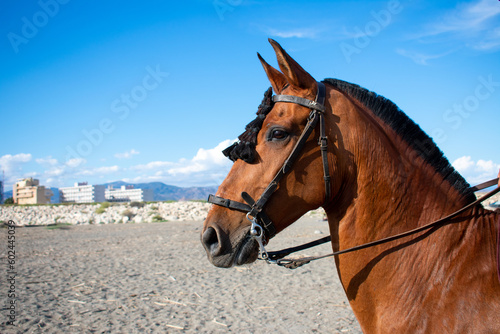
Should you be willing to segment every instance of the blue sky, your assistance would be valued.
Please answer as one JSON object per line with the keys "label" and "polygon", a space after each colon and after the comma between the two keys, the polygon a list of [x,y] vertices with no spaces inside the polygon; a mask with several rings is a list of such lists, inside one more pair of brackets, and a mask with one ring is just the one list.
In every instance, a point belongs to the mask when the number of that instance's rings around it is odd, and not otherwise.
{"label": "blue sky", "polygon": [[253,1],[237,0],[191,1],[112,1],[46,0],[23,2],[8,0],[0,4],[0,104],[2,135],[0,150],[0,169],[5,171],[6,190],[19,178],[33,176],[48,186],[60,187],[83,181],[96,184],[119,180],[134,182],[159,181],[178,186],[219,185],[232,164],[219,153],[243,131],[244,126],[252,119],[263,93],[269,84],[256,55],[258,51],[270,63],[276,66],[275,56],[266,38],[274,38],[316,79],[337,78],[358,84],[392,100],[430,135],[457,169],[472,183],[495,177],[500,167],[500,4],[498,0],[453,1]]}

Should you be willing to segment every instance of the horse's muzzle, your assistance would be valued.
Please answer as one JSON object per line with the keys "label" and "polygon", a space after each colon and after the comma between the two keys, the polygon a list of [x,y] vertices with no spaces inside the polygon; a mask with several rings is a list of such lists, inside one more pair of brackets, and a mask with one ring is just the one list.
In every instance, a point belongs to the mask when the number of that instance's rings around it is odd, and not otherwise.
{"label": "horse's muzzle", "polygon": [[231,238],[226,234],[216,227],[209,227],[201,234],[201,241],[207,253],[207,257],[212,264],[218,267],[228,268],[234,265],[241,265],[253,262],[257,259],[259,246],[255,240],[249,236],[248,232],[245,233],[231,242]]}

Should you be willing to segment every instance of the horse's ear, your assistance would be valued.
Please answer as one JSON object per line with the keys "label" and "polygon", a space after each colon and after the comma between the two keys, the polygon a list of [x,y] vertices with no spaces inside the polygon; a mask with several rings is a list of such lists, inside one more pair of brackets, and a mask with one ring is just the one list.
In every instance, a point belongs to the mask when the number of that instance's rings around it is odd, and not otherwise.
{"label": "horse's ear", "polygon": [[316,80],[307,72],[289,55],[284,51],[280,44],[270,38],[269,41],[275,51],[280,69],[285,76],[287,81],[293,86],[304,89],[309,89],[316,86]]}
{"label": "horse's ear", "polygon": [[263,59],[259,53],[257,53],[259,59],[275,92],[276,94],[280,94],[282,90],[287,84],[286,77],[279,71],[270,65]]}

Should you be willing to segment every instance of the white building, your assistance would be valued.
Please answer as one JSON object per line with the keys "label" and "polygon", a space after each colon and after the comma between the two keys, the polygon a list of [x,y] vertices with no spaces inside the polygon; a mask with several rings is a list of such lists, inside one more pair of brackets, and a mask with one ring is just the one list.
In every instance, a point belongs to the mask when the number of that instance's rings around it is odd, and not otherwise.
{"label": "white building", "polygon": [[105,186],[101,185],[88,185],[86,181],[82,183],[75,183],[73,187],[67,187],[59,189],[60,203],[88,203],[105,202]]}
{"label": "white building", "polygon": [[114,189],[111,185],[105,191],[105,197],[106,201],[111,202],[144,202],[153,201],[154,194],[152,189],[142,189],[138,188],[136,189],[131,186],[121,186],[121,188]]}

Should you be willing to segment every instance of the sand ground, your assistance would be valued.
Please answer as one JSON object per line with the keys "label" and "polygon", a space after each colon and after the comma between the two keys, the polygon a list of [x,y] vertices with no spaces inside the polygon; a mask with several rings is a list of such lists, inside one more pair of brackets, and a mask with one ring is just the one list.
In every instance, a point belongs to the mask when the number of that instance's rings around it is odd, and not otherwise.
{"label": "sand ground", "polygon": [[[278,333],[362,333],[347,301],[332,259],[317,261],[295,270],[272,266],[260,261],[252,265],[228,269],[215,268],[208,261],[199,240],[202,222],[178,222],[161,223],[69,226],[53,229],[42,227],[20,227],[15,230],[16,318],[14,327],[6,325],[9,310],[3,307],[0,317],[0,333]],[[270,250],[295,245],[322,237],[328,233],[327,224],[317,218],[304,217],[272,240]],[[0,296],[2,307],[6,304],[9,287],[5,279],[7,269],[2,268]],[[7,228],[0,228],[0,256],[5,260],[7,252]],[[329,245],[323,245],[305,254],[318,255],[330,252]]]}

